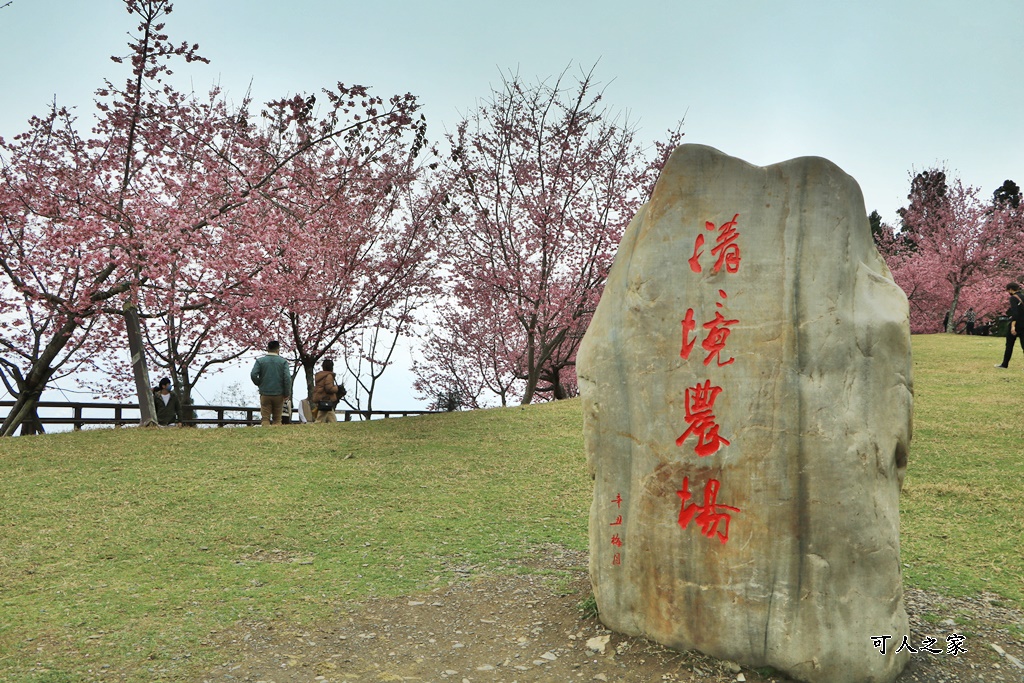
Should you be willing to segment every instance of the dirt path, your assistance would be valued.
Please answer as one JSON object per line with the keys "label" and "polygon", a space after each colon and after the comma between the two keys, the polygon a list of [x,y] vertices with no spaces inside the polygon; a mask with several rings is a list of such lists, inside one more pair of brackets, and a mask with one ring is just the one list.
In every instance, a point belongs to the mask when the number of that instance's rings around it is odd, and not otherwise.
{"label": "dirt path", "polygon": [[[789,679],[769,671],[755,671],[693,653],[680,653],[641,639],[629,638],[605,630],[594,616],[586,616],[579,606],[590,594],[585,555],[555,547],[538,549],[529,564],[544,573],[487,575],[457,582],[418,596],[372,601],[338,613],[333,620],[301,630],[279,623],[241,623],[232,632],[213,635],[225,663],[198,679],[205,683],[236,682],[292,683],[324,681],[330,683],[403,682],[506,683],[600,681],[631,683],[672,682],[719,683],[738,681],[753,683],[786,683]],[[958,655],[917,653],[898,683],[1024,682],[1024,670],[1014,663],[1024,660],[1024,641],[1004,628],[1008,623],[1024,624],[1024,614],[992,605],[989,600],[952,600],[919,591],[907,591],[915,648],[930,634],[944,648],[949,633],[964,633],[966,651]]]}

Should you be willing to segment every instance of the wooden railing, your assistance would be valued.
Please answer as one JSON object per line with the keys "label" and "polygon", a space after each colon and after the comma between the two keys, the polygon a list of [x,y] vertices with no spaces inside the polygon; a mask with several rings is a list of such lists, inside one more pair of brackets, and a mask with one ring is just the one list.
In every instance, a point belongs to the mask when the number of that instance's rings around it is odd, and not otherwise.
{"label": "wooden railing", "polygon": [[[118,427],[140,423],[138,403],[71,402],[41,401],[37,404],[40,409],[63,409],[71,414],[58,416],[39,415],[39,423],[43,425],[72,425],[74,430],[79,430],[88,425],[111,425]],[[193,405],[191,409],[198,417],[180,421],[184,425],[225,427],[260,425],[260,407],[215,406]],[[337,410],[335,414],[344,414],[344,421],[349,422],[355,416],[368,420],[379,415],[386,419],[396,416],[431,414],[437,411],[407,410],[347,410]],[[0,401],[0,409],[13,407],[14,401]],[[298,411],[293,409],[291,419],[292,424],[299,424]],[[228,416],[229,413],[245,413],[245,417]],[[215,417],[199,416],[214,412]],[[94,415],[102,411],[104,415]],[[5,412],[0,421],[7,416]]]}
{"label": "wooden railing", "polygon": [[389,411],[372,410],[372,411],[347,409],[343,411],[334,411],[337,413],[344,413],[344,421],[351,421],[353,416],[360,416],[370,421],[374,416],[382,416],[386,419],[394,416],[398,416],[402,417],[429,414],[434,414],[443,411],[405,410],[397,411],[393,410]]}

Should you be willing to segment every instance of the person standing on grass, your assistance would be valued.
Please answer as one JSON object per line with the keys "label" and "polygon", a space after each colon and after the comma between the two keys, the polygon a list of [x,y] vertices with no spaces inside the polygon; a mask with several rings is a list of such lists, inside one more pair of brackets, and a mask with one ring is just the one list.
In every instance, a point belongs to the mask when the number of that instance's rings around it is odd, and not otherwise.
{"label": "person standing on grass", "polygon": [[160,380],[158,387],[154,388],[154,397],[157,410],[157,420],[159,425],[166,426],[180,421],[180,411],[178,398],[171,390],[171,379],[166,377]]}
{"label": "person standing on grass", "polygon": [[1004,357],[1002,363],[995,366],[997,368],[1006,369],[1011,358],[1015,341],[1019,339],[1023,351],[1024,349],[1024,314],[1024,299],[1021,290],[1021,285],[1015,282],[1007,283],[1006,290],[1010,297],[1008,315],[1009,319],[1008,324]]}
{"label": "person standing on grass", "polygon": [[964,317],[965,323],[965,333],[968,335],[975,335],[976,313],[972,306],[968,310]]}
{"label": "person standing on grass", "polygon": [[288,362],[280,356],[280,343],[276,340],[268,342],[266,355],[257,359],[251,372],[251,380],[259,388],[262,426],[282,424],[282,412],[285,400],[290,393],[290,370]]}

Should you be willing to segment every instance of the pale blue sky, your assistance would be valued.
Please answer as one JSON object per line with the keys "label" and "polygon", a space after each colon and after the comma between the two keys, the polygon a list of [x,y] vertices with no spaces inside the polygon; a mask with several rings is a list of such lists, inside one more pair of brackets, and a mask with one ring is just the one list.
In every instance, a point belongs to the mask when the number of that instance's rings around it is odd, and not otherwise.
{"label": "pale blue sky", "polygon": [[[588,67],[600,60],[596,74],[607,84],[606,101],[638,122],[645,141],[659,136],[685,114],[685,141],[707,144],[761,166],[804,155],[825,156],[860,182],[868,210],[877,209],[891,222],[906,199],[909,171],[944,162],[987,196],[1008,177],[1024,186],[1024,143],[1019,127],[1024,117],[1024,91],[1020,81],[1024,54],[1024,3],[1019,0],[867,0],[858,2],[830,0],[635,0],[627,2],[563,0],[477,1],[178,0],[167,24],[172,40],[198,42],[210,65],[180,65],[200,92],[216,81],[239,98],[251,83],[258,100],[316,89],[339,81],[369,85],[380,95],[413,92],[422,99],[435,139],[500,80],[500,70],[516,70],[528,77],[553,75],[570,63]],[[125,52],[126,32],[135,27],[119,0],[16,0],[0,12],[0,42],[4,67],[0,72],[0,136],[13,136],[54,97],[90,117],[92,94],[105,76],[122,82],[127,73],[107,58]],[[412,407],[408,375],[393,373],[394,397],[377,401],[387,407]]]}
{"label": "pale blue sky", "polygon": [[[1009,177],[1024,185],[1024,143],[1018,127],[1024,113],[1021,67],[1024,62],[1024,4],[1018,0],[811,1],[636,0],[631,2],[561,0],[467,1],[178,0],[167,26],[173,39],[197,42],[212,64],[186,66],[196,89],[205,90],[214,80],[239,97],[250,84],[260,100],[295,91],[310,92],[337,81],[370,85],[380,94],[412,92],[421,97],[436,137],[500,79],[499,69],[516,69],[527,77],[553,75],[570,63],[588,66],[599,60],[598,77],[608,84],[607,101],[639,122],[643,139],[655,138],[685,114],[686,141],[707,144],[761,166],[801,155],[826,156],[856,178],[864,190],[868,210],[877,209],[890,221],[905,200],[909,171],[944,162],[987,194]],[[107,56],[124,53],[125,33],[134,26],[119,0],[17,0],[0,12],[0,42],[5,66],[0,75],[0,135],[14,135],[32,113],[40,113],[53,96],[89,115],[91,95],[104,76],[124,78]]]}

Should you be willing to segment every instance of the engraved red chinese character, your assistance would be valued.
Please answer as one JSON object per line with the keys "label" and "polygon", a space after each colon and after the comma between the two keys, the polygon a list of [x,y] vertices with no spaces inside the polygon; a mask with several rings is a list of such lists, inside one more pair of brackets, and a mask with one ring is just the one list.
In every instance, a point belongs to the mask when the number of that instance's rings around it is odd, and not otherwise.
{"label": "engraved red chinese character", "polygon": [[726,341],[731,331],[728,327],[735,324],[740,320],[727,320],[721,313],[716,311],[714,319],[704,324],[704,329],[710,330],[701,345],[708,353],[703,365],[708,366],[714,359],[720,367],[733,363],[736,359],[731,357],[726,361],[722,361],[720,355],[725,346]]}
{"label": "engraved red chinese character", "polygon": [[693,254],[688,260],[688,263],[692,272],[697,273],[701,272],[700,258],[703,254],[702,248],[704,244],[705,239],[703,234],[698,234],[695,243]]}
{"label": "engraved red chinese character", "polygon": [[611,539],[611,544],[617,547],[621,547],[623,544],[623,542],[618,534],[614,534]]}
{"label": "engraved red chinese character", "polygon": [[691,340],[689,335],[695,330],[696,324],[693,315],[693,309],[689,308],[682,323],[682,344],[680,356],[687,360],[695,343],[695,339]]}
{"label": "engraved red chinese character", "polygon": [[[686,504],[691,497],[688,487],[688,477],[684,477],[682,489],[676,492],[682,501],[678,520],[678,524],[685,529],[691,521],[695,520],[701,527],[702,534],[711,539],[717,535],[721,543],[726,543],[728,539],[728,532],[731,515],[725,512],[719,512],[719,509],[741,512],[738,508],[717,503],[717,497],[720,487],[720,481],[711,478],[704,487],[704,505],[694,503]],[[723,528],[719,531],[720,522]]]}
{"label": "engraved red chinese character", "polygon": [[613,566],[617,566],[621,565],[621,554],[619,553],[614,553],[612,562]]}
{"label": "engraved red chinese character", "polygon": [[621,494],[617,494],[616,498],[611,501],[615,503],[616,503],[617,507],[621,508],[621,504],[624,500],[621,498]]}
{"label": "engraved red chinese character", "polygon": [[621,515],[618,515],[615,521],[611,523],[610,522],[610,526],[618,526],[623,524],[623,520]]}
{"label": "engraved red chinese character", "polygon": [[693,387],[687,387],[685,395],[685,419],[689,426],[687,430],[677,439],[676,445],[681,447],[689,436],[693,435],[697,437],[697,443],[693,450],[700,457],[711,455],[718,451],[722,445],[730,445],[729,441],[719,434],[720,428],[712,411],[717,397],[723,389],[717,386],[712,386],[709,379],[703,385],[699,384]]}
{"label": "engraved red chinese character", "polygon": [[[739,214],[735,214],[733,219],[718,228],[719,233],[716,238],[716,246],[712,248],[711,253],[717,257],[713,270],[718,273],[724,265],[728,273],[736,273],[739,268],[741,258],[739,246],[737,242],[739,235],[736,225]],[[708,222],[708,229],[713,229],[713,224]]]}

